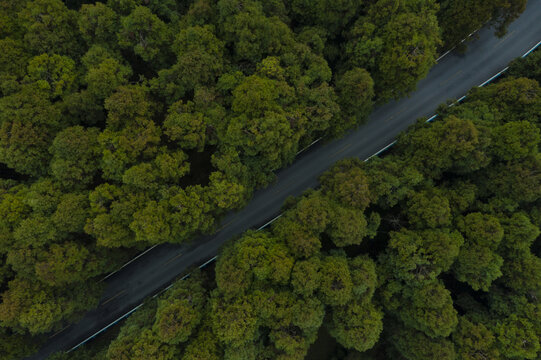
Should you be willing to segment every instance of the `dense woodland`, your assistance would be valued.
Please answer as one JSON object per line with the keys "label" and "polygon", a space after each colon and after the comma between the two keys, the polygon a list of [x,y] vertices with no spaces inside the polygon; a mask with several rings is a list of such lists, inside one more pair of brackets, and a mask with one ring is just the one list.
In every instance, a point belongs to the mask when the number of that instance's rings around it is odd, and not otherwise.
{"label": "dense woodland", "polygon": [[[523,11],[527,0],[365,0],[185,0],[110,0],[106,1],[0,0],[0,359],[12,359],[34,350],[42,340],[98,303],[102,276],[149,245],[167,242],[182,243],[214,230],[221,215],[246,203],[254,190],[272,182],[274,171],[292,162],[297,151],[317,138],[339,136],[364,121],[374,105],[410,93],[435,62],[437,56],[483,24],[491,21],[499,33]],[[535,166],[536,132],[526,127],[537,111],[534,105],[507,112],[521,121],[498,127],[500,136],[487,135],[489,127],[502,121],[487,105],[480,106],[488,126],[476,124],[477,108],[456,116],[478,135],[484,147],[455,167],[445,162],[438,174],[431,166],[435,152],[426,150],[410,173],[398,159],[412,155],[416,147],[430,146],[415,138],[405,141],[397,158],[369,168],[385,177],[394,176],[387,200],[374,189],[366,190],[369,198],[352,207],[333,195],[352,182],[338,184],[339,168],[325,177],[323,188],[290,205],[295,209],[321,207],[323,219],[295,220],[295,210],[270,233],[250,234],[224,253],[218,267],[217,285],[195,278],[178,286],[174,293],[183,294],[191,286],[200,291],[191,328],[181,336],[144,330],[149,342],[176,355],[187,342],[210,341],[219,355],[238,351],[278,352],[286,356],[301,356],[315,337],[324,315],[336,325],[331,332],[344,346],[347,314],[370,306],[373,325],[380,326],[383,312],[393,314],[388,321],[405,321],[390,304],[408,291],[384,289],[408,281],[379,266],[382,256],[393,256],[384,240],[364,241],[366,255],[359,258],[318,245],[334,242],[339,249],[369,237],[377,239],[410,219],[404,204],[426,201],[446,180],[459,187],[461,182],[446,175],[468,173],[463,186],[472,189],[470,199],[443,224],[457,243],[460,215],[473,209],[490,217],[502,209],[515,213],[511,203],[535,190],[537,174],[527,166]],[[341,299],[335,298],[336,282],[327,283],[329,293],[301,307],[314,309],[313,317],[286,326],[274,307],[326,292],[317,283],[312,291],[292,288],[289,272],[301,259],[315,273],[328,266],[329,275],[337,265],[349,280]],[[250,243],[249,238],[283,259],[281,276],[265,268],[254,280],[260,290],[236,288],[229,283],[227,269]],[[200,310],[212,307],[225,324],[235,311],[245,312],[251,296],[267,296],[267,291],[277,292],[265,315],[250,310],[245,330],[221,329],[215,319],[200,319]],[[129,320],[137,328],[168,312],[162,300],[156,311],[146,310]],[[533,137],[530,144],[514,146],[521,156],[506,154],[508,143],[490,144],[492,138],[513,144],[513,136],[526,133]],[[473,168],[497,176],[499,185],[481,185],[471,180]],[[467,262],[451,272],[448,265],[439,265],[439,271],[466,283]],[[115,350],[137,337],[127,329],[111,347],[110,356],[116,360]],[[428,225],[421,221],[391,236],[420,239],[414,232]],[[299,244],[288,244],[286,232],[311,233]],[[530,85],[529,92],[515,91],[535,104],[537,89],[532,81],[520,80]],[[495,259],[501,259],[503,273],[510,252],[491,247]],[[524,181],[532,176],[524,191],[509,187],[514,175]],[[535,62],[514,71],[540,74]],[[354,270],[368,277],[365,286],[352,278]],[[368,168],[355,163],[340,166],[358,169],[362,179]],[[478,291],[489,288],[490,282],[479,280]],[[374,331],[361,351],[379,337]],[[458,156],[451,152],[447,161],[453,164]],[[499,198],[516,192],[517,199]],[[412,192],[423,194],[411,201]],[[504,188],[493,194],[491,186]],[[381,300],[387,291],[389,304]],[[442,134],[450,130],[436,127]]]}
{"label": "dense woodland", "polygon": [[[539,359],[541,329],[541,156],[538,151],[541,140],[541,89],[536,79],[541,80],[541,52],[512,66],[511,75],[532,74],[531,78],[509,77],[492,86],[471,91],[465,104],[441,109],[439,121],[428,124],[421,120],[402,136],[388,155],[365,162],[355,159],[340,161],[320,178],[322,186],[284,204],[285,214],[268,229],[247,232],[222,250],[214,271],[195,272],[130,317],[110,345],[77,352],[77,359],[289,360],[304,359],[312,344],[327,336],[327,354],[311,353],[311,359],[383,360],[435,360]],[[59,356],[55,359],[71,359],[73,355]]]}

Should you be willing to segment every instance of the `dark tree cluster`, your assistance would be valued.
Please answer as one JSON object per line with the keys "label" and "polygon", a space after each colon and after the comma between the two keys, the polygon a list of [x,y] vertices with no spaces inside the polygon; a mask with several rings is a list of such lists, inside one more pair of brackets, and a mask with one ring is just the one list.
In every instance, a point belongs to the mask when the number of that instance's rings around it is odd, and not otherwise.
{"label": "dark tree cluster", "polygon": [[[431,124],[420,121],[401,136],[389,155],[364,162],[356,159],[342,160],[319,178],[322,186],[286,203],[283,216],[267,230],[247,232],[224,248],[218,258],[214,272],[194,273],[130,318],[113,341],[96,358],[107,360],[132,359],[223,359],[232,360],[267,359],[292,360],[305,358],[323,332],[335,340],[326,358],[340,359],[471,360],[498,359],[538,359],[541,354],[541,156],[538,149],[541,139],[541,89],[536,80],[509,76],[496,84],[472,90],[464,104],[441,109],[441,119]],[[531,60],[521,60],[511,66],[511,74],[522,73],[534,65]]]}
{"label": "dark tree cluster", "polygon": [[440,8],[438,15],[438,20],[442,29],[442,39],[446,47],[452,47],[457,45],[461,45],[461,41],[467,37],[471,33],[488,24],[494,25],[498,34],[502,35],[506,32],[507,26],[521,14],[526,9],[527,0],[439,0]]}
{"label": "dark tree cluster", "polygon": [[[290,0],[101,0],[0,0],[0,359],[11,359],[32,351],[49,333],[59,330],[99,302],[102,277],[141,250],[158,243],[182,243],[215,230],[217,219],[228,211],[242,207],[256,190],[273,180],[274,171],[291,163],[297,151],[321,136],[338,136],[365,121],[374,104],[412,92],[434,63],[447,32],[442,8],[435,0]],[[344,343],[355,344],[363,326],[381,327],[381,307],[371,302],[375,284],[361,291],[353,273],[359,268],[373,276],[374,260],[356,262],[340,252],[319,256],[323,233],[339,248],[356,244],[360,238],[374,237],[380,220],[377,212],[359,213],[375,201],[366,186],[353,195],[359,185],[329,179],[328,190],[317,192],[300,202],[303,221],[286,217],[274,235],[252,234],[255,243],[280,241],[284,269],[267,269],[254,282],[259,292],[221,288],[207,301],[208,292],[202,292],[189,322],[197,339],[216,343],[216,354],[262,351],[300,357],[315,339],[327,307],[334,309],[332,333]],[[178,345],[194,341],[192,333],[173,321],[186,303],[177,300],[171,310],[157,304],[155,326],[139,336],[126,331],[121,334],[122,342],[141,337],[176,355]],[[230,311],[240,311],[274,291],[283,308],[313,309],[311,317],[288,321],[292,313],[273,316],[275,310],[247,312],[243,338],[227,327]],[[318,274],[339,272],[340,279],[308,290],[297,289],[305,296],[302,301],[289,293],[291,268],[300,257]],[[533,136],[525,122],[499,127],[501,144],[489,146],[519,172],[529,173],[527,166],[517,162],[515,151],[530,155],[535,141],[516,144],[510,154],[505,142],[526,132]],[[522,6],[501,1],[478,16],[506,23],[522,10]],[[394,163],[388,166],[398,175],[416,184],[418,173],[405,173]],[[367,319],[348,325],[342,323],[361,310],[366,312]],[[197,314],[204,309],[212,309],[223,318],[207,318]],[[526,195],[503,182],[499,192]],[[361,341],[358,350],[369,348],[377,336]],[[395,205],[403,199],[393,192],[386,199]],[[364,171],[351,169],[354,179],[365,179]],[[417,225],[430,223],[418,214]],[[274,253],[276,244],[265,250]]]}

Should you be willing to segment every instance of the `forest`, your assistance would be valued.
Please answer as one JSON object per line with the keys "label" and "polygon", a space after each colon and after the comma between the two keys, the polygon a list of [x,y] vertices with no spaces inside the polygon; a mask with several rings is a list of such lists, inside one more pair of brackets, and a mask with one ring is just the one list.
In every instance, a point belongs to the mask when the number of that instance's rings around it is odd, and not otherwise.
{"label": "forest", "polygon": [[[541,156],[538,151],[541,140],[541,51],[530,58],[513,63],[509,76],[496,84],[471,90],[465,103],[453,107],[441,106],[439,120],[428,124],[422,119],[403,134],[389,153],[365,162],[355,159],[342,160],[320,177],[321,187],[285,202],[284,215],[266,230],[249,231],[227,245],[220,254],[214,269],[193,272],[188,279],[177,281],[173,287],[154,300],[150,300],[124,323],[110,344],[77,351],[77,359],[271,360],[321,359],[370,360],[538,359],[541,354]],[[56,360],[70,359],[74,356],[58,354]],[[323,350],[317,343],[325,339]]]}
{"label": "forest", "polygon": [[[526,0],[265,0],[108,0],[103,2],[70,0],[0,0],[0,360],[18,358],[34,351],[50,332],[59,330],[98,304],[102,277],[153,244],[186,242],[214,231],[222,214],[247,204],[254,190],[271,183],[277,170],[292,163],[298,150],[320,137],[334,138],[363,123],[375,105],[409,94],[429,70],[440,53],[455,46],[472,31],[489,22],[499,34],[525,9]],[[151,330],[148,324],[169,311],[164,303],[183,304],[167,299],[129,319],[132,328],[144,329],[147,344],[174,357],[196,338],[206,342],[218,358],[239,350],[300,357],[314,340],[325,315],[337,325],[330,332],[346,349],[349,314],[370,308],[370,323],[381,328],[383,313],[415,330],[420,344],[425,343],[422,326],[412,327],[391,305],[413,296],[406,279],[379,265],[383,256],[393,257],[385,242],[420,241],[434,229],[445,233],[461,252],[468,240],[458,219],[473,210],[497,218],[505,230],[499,211],[531,217],[530,229],[535,228],[536,160],[536,110],[538,68],[535,62],[516,64],[514,77],[529,76],[532,80],[506,85],[529,106],[509,102],[504,125],[500,109],[491,111],[490,94],[480,92],[478,107],[458,106],[465,114],[446,114],[457,127],[457,141],[462,142],[464,128],[480,138],[460,151],[474,151],[475,157],[462,158],[455,151],[443,154],[426,134],[442,125],[410,131],[396,150],[396,160],[383,160],[382,165],[341,164],[321,179],[325,186],[289,204],[292,213],[268,233],[249,234],[224,252],[218,265],[216,280],[203,274],[175,287],[175,294],[197,292],[190,329],[167,338],[168,320]],[[253,280],[260,290],[235,288],[228,279],[244,251],[257,243],[279,258],[282,269],[261,269]],[[410,220],[407,206],[416,192],[419,213],[435,191],[452,206],[453,187],[470,189],[468,201],[460,199],[445,223]],[[435,269],[425,264],[433,282],[415,291],[449,293],[441,285],[452,280],[468,284],[469,266],[466,259],[459,268],[452,256]],[[315,283],[312,290],[294,289],[289,274],[300,260],[307,261],[299,273],[341,271],[344,287],[332,279],[325,290]],[[489,278],[495,280],[503,269],[536,266],[535,255],[508,262],[511,252],[494,245],[483,245],[501,265]],[[218,321],[199,316],[209,305],[225,325],[236,311],[247,312],[245,329],[219,329]],[[359,179],[377,176],[393,178],[388,189],[366,190],[366,184],[345,182],[349,170],[359,173]],[[287,324],[277,305],[290,309],[289,302],[314,310],[313,317]],[[142,337],[125,329],[111,347],[111,359],[122,359],[122,345]],[[249,298],[268,296],[268,290],[277,294],[265,315],[249,309]],[[336,195],[350,186],[367,198],[352,206]],[[409,171],[399,159],[413,154],[418,146],[425,151],[415,155],[419,165]],[[350,248],[364,236],[364,257],[352,257]],[[392,226],[399,226],[390,239],[373,242],[369,238],[379,239]],[[497,182],[477,185],[476,171]],[[475,291],[486,291],[492,283],[479,278]],[[470,256],[479,256],[481,245],[472,242]],[[313,205],[326,210],[310,221]],[[523,188],[510,187],[514,175],[522,180]],[[304,220],[296,220],[295,209],[307,210]],[[303,306],[298,301],[329,291]],[[289,244],[286,237],[297,233],[299,244]],[[354,272],[367,277],[367,285],[355,280]],[[361,352],[378,339],[374,331]],[[527,134],[528,144],[517,143],[517,136]],[[400,230],[404,221],[413,221],[408,231]],[[411,341],[412,337],[399,332],[393,336]],[[449,342],[436,337],[445,349],[450,348]],[[245,276],[251,278],[252,265],[247,265]],[[446,154],[448,162],[434,166]],[[455,130],[439,128],[440,135]],[[343,295],[332,295],[338,285]],[[529,321],[522,314],[516,321]],[[487,123],[477,124],[477,115]],[[525,281],[534,282],[534,272]]]}

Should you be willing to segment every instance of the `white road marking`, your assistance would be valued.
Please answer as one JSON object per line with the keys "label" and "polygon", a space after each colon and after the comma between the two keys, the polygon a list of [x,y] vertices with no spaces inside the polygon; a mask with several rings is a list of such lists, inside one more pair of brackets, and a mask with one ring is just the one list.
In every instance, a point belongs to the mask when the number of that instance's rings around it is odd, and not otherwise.
{"label": "white road marking", "polygon": [[489,79],[478,86],[479,87],[483,87],[498,77],[510,68],[508,66],[501,71],[497,73],[497,74],[493,76]]}
{"label": "white road marking", "polygon": [[526,57],[535,50],[541,45],[541,41],[539,42],[533,47],[523,55],[522,54],[522,58],[525,58]]}
{"label": "white road marking", "polygon": [[159,245],[160,244],[156,244],[135,257],[126,263],[121,267],[117,270],[109,274],[100,280],[99,282],[101,282],[105,280],[117,272],[137,259],[153,249]]}
{"label": "white road marking", "polygon": [[[67,351],[68,353],[76,349],[99,334],[137,310],[139,308],[144,304],[142,303],[137,306],[108,325],[84,340]],[[396,140],[391,143],[371,156],[364,160],[365,162],[373,157],[378,155],[396,143]],[[121,267],[119,270],[154,248],[159,245],[155,245],[148,249]],[[506,68],[479,86],[482,87],[509,69],[507,66]],[[541,45],[541,41],[522,56],[523,58],[527,56]],[[259,231],[283,215],[282,213],[269,222],[258,229]],[[217,256],[215,256],[199,267],[205,266],[209,263],[216,260]],[[153,298],[172,287],[174,283],[159,293],[153,296]],[[436,118],[438,113],[427,120],[429,122]],[[180,279],[182,280],[186,279],[191,274],[187,274]],[[109,277],[118,271],[118,270],[105,277],[102,281]],[[464,96],[457,101],[458,102],[466,98],[466,96]],[[450,51],[440,57],[438,60],[449,53]],[[310,145],[310,146],[321,139],[321,138]],[[448,105],[453,106],[454,104]]]}
{"label": "white road marking", "polygon": [[274,218],[256,230],[259,231],[263,229],[267,226],[272,223],[276,220],[282,216],[284,215],[282,214],[280,214]]}
{"label": "white road marking", "polygon": [[68,353],[76,349],[80,346],[84,344],[88,341],[90,340],[118,322],[128,316],[135,311],[145,303],[141,303],[133,309],[121,316],[119,318],[112,322],[108,325],[95,333],[84,340],[67,351],[67,353]]}

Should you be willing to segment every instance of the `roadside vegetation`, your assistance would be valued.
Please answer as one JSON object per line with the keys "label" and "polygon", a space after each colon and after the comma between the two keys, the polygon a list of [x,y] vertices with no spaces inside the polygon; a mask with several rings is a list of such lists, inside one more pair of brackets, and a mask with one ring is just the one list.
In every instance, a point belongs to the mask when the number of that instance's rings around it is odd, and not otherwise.
{"label": "roadside vegetation", "polygon": [[[133,255],[153,244],[185,242],[213,231],[224,212],[242,207],[254,191],[272,182],[274,171],[291,163],[297,151],[321,136],[338,136],[363,123],[374,105],[408,94],[427,73],[442,49],[452,47],[471,32],[469,26],[456,33],[456,22],[478,26],[492,20],[501,30],[524,10],[526,1],[109,0],[102,3],[93,1],[28,0],[0,0],[0,360],[20,357],[35,350],[47,337],[98,304],[102,284],[98,281]],[[500,101],[509,105],[509,110],[493,110],[492,95],[480,95],[479,108],[464,114],[446,114],[450,127],[422,128],[401,139],[396,158],[373,161],[371,165],[343,162],[322,179],[324,186],[289,204],[291,211],[270,232],[249,233],[221,255],[216,276],[197,275],[130,319],[107,353],[111,359],[121,359],[123,352],[139,348],[129,341],[142,341],[156,350],[141,350],[126,358],[145,358],[146,351],[162,351],[175,357],[196,341],[209,342],[208,349],[219,357],[253,353],[302,357],[315,338],[325,315],[333,325],[329,332],[347,348],[354,341],[361,351],[371,348],[380,337],[376,330],[362,342],[345,330],[355,328],[351,314],[370,309],[368,321],[376,328],[382,328],[383,314],[392,313],[395,320],[408,322],[387,308],[379,294],[394,282],[411,290],[396,290],[388,301],[412,291],[407,279],[381,271],[382,256],[394,257],[388,243],[410,241],[422,244],[425,235],[437,242],[442,233],[460,249],[468,236],[458,225],[459,217],[474,211],[499,219],[497,213],[503,208],[512,219],[516,212],[537,223],[533,214],[536,186],[538,89],[533,80],[517,80],[507,85],[517,97]],[[454,206],[452,195],[470,188],[468,200],[442,223],[423,220],[424,201],[433,206],[432,194]],[[457,258],[450,255],[435,271],[430,265],[432,282],[424,289],[443,289],[440,272],[467,283],[468,263],[449,269]],[[270,256],[257,276],[244,251]],[[456,143],[446,137],[448,150],[431,149],[438,134],[456,133]],[[316,277],[310,290],[291,279],[312,270]],[[504,270],[509,252],[487,245]],[[520,64],[514,71],[538,74],[536,62]],[[235,315],[247,319],[239,330],[225,327]],[[180,325],[171,322],[178,310],[194,317]],[[271,299],[267,308],[248,309],[255,299]],[[535,265],[535,254],[510,269]],[[372,177],[381,176],[381,188],[366,187]],[[291,309],[302,308],[311,318],[285,320],[300,315]],[[417,202],[418,220],[410,218],[409,204]],[[479,279],[478,292],[492,285]],[[509,184],[518,179],[524,184],[519,190]],[[203,317],[211,309],[221,319]],[[404,157],[418,156],[405,168]],[[477,184],[473,179],[479,174],[487,183]],[[345,282],[345,287],[335,282],[333,273]],[[360,197],[348,203],[348,192]],[[247,280],[235,285],[232,281],[245,276]],[[519,140],[521,134],[528,134],[525,145]],[[430,335],[447,336],[445,331]]]}
{"label": "roadside vegetation", "polygon": [[431,124],[422,119],[399,137],[397,144],[385,156],[364,162],[357,159],[342,160],[320,177],[321,186],[285,203],[283,216],[265,230],[247,232],[221,250],[215,268],[195,272],[186,280],[180,280],[156,300],[151,300],[124,323],[117,338],[97,351],[82,350],[76,353],[82,359],[173,359],[196,360],[303,359],[321,334],[329,334],[336,342],[322,358],[355,360],[384,359],[428,360],[479,359],[537,359],[541,353],[541,241],[541,156],[538,151],[541,138],[541,90],[538,82],[541,51],[512,64],[508,77],[495,84],[470,91],[464,104],[440,107],[440,118]]}

